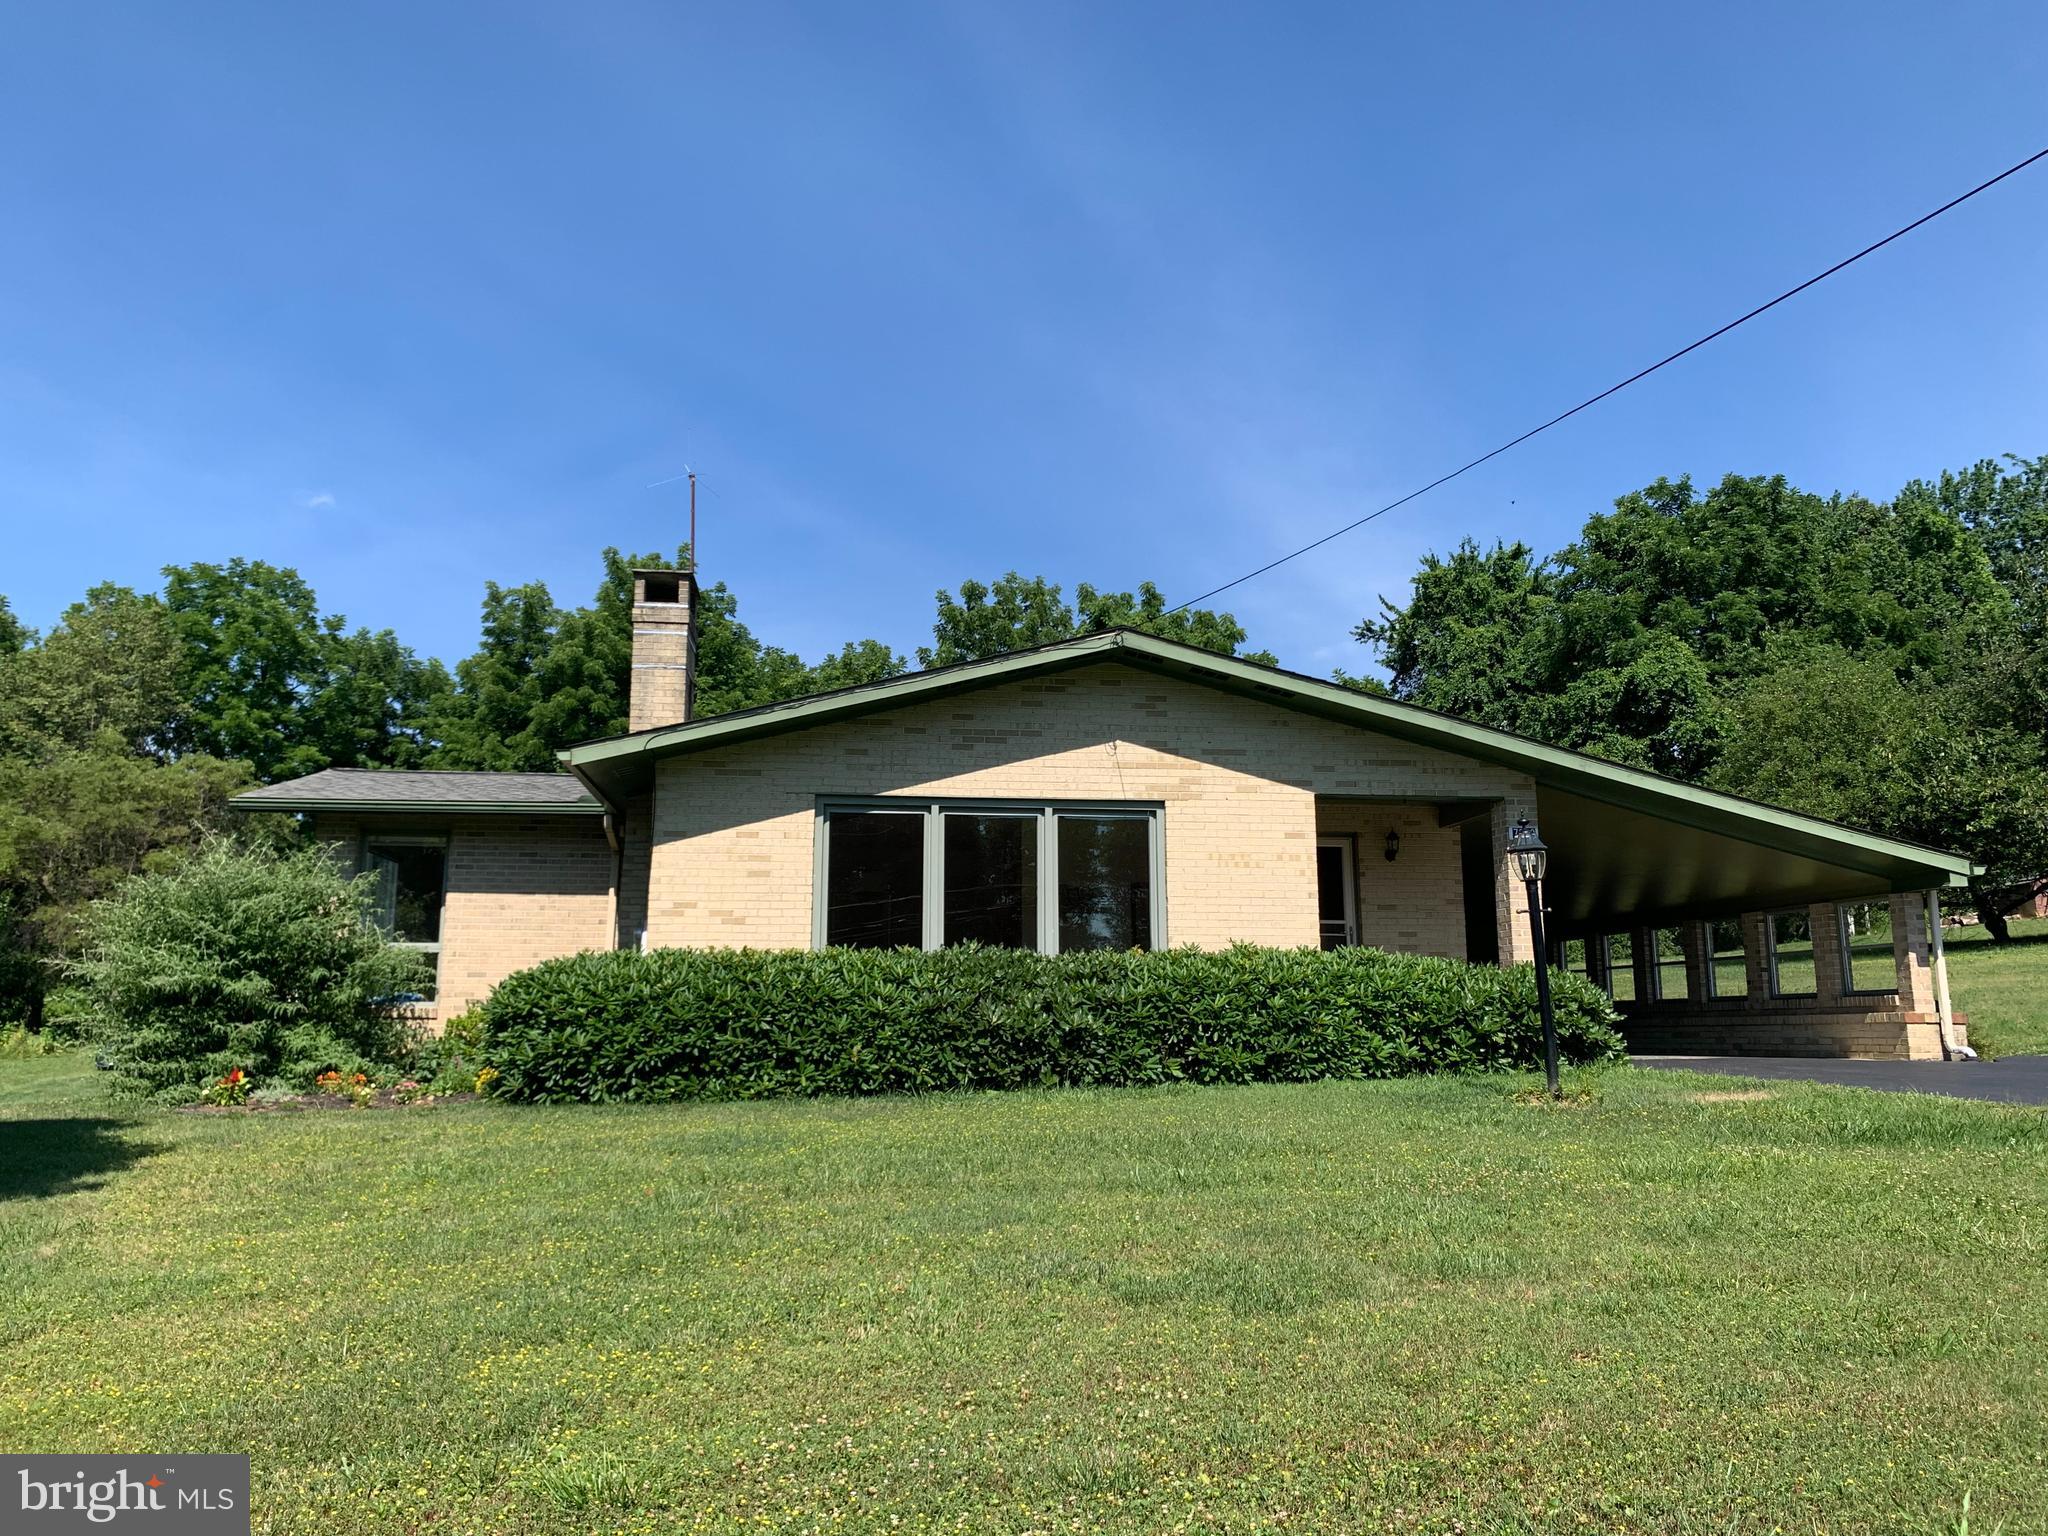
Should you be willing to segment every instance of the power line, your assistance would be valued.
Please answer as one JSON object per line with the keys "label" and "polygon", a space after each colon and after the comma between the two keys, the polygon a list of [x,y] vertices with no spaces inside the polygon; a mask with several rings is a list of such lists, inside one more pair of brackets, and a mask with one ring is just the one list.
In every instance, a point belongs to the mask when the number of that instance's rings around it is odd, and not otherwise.
{"label": "power line", "polygon": [[1180,604],[1167,612],[1178,612],[1216,596],[1304,555],[1418,498],[1561,423],[1726,334],[1890,244],[2048,156],[2046,147],[1985,181],[1735,319],[1548,420],[1392,502],[1262,566]]}

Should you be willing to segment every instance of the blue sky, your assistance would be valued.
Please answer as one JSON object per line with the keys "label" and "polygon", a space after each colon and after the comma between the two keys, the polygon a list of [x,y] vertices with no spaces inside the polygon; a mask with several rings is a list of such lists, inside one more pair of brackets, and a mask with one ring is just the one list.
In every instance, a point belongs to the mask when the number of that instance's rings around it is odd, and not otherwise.
{"label": "blue sky", "polygon": [[[934,588],[1011,569],[1190,596],[1432,478],[2048,143],[2048,9],[2013,6],[1493,7],[1062,5],[69,5],[14,8],[0,67],[0,589],[38,626],[98,579],[153,586],[161,564],[244,555],[298,566],[330,608],[452,660],[473,647],[482,582],[544,578],[560,599],[587,601],[602,545],[671,546],[684,532],[683,465],[700,470],[704,575],[732,584],[756,633],[812,656],[846,638],[926,639]],[[1366,659],[1347,631],[1429,551],[1467,534],[1556,547],[1615,496],[1663,474],[1783,471],[1807,486],[1887,494],[1906,478],[2002,452],[2048,453],[2048,163],[1680,365],[1465,479],[1229,596],[1256,643],[1315,673]]]}

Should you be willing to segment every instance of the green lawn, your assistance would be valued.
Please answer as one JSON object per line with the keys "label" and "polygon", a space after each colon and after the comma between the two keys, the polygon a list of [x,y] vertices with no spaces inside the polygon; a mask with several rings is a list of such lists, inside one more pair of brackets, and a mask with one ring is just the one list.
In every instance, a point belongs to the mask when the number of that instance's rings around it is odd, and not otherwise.
{"label": "green lawn", "polygon": [[233,1116],[109,1109],[88,1066],[76,1058],[0,1062],[0,1440],[17,1451],[249,1451],[256,1467],[256,1529],[295,1532],[819,1531],[1950,1532],[1969,1492],[1973,1531],[2041,1531],[2048,1491],[2048,1114],[1954,1102],[1611,1070],[1592,1104],[1560,1111],[1513,1102],[1502,1079],[698,1107],[445,1110]]}
{"label": "green lawn", "polygon": [[2012,921],[2013,944],[1993,945],[1980,926],[1947,930],[1945,937],[1954,1007],[1968,1016],[1971,1044],[1989,1056],[2048,1052],[2048,918]]}

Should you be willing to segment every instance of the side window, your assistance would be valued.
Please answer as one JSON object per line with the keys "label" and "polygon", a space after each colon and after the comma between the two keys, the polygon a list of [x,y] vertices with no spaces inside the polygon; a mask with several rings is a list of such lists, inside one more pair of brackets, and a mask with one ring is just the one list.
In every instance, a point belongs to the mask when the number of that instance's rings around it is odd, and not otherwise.
{"label": "side window", "polygon": [[378,924],[398,943],[427,953],[438,974],[443,910],[446,893],[447,842],[443,837],[372,836],[365,840],[363,866],[375,881],[375,914]]}

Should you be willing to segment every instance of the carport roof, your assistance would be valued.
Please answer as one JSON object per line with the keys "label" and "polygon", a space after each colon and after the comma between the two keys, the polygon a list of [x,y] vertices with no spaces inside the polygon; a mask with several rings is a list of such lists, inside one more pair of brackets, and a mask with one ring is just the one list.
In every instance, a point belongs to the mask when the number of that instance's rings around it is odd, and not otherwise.
{"label": "carport roof", "polygon": [[1589,927],[1620,917],[1647,922],[1665,916],[1701,916],[1958,884],[1981,869],[1963,855],[1890,838],[1649,773],[1329,682],[1128,630],[1110,630],[1014,653],[573,747],[560,756],[597,796],[615,803],[649,786],[655,761],[1108,661],[1182,679],[1526,773],[1538,786],[1538,820],[1553,855],[1549,899],[1566,929]]}

